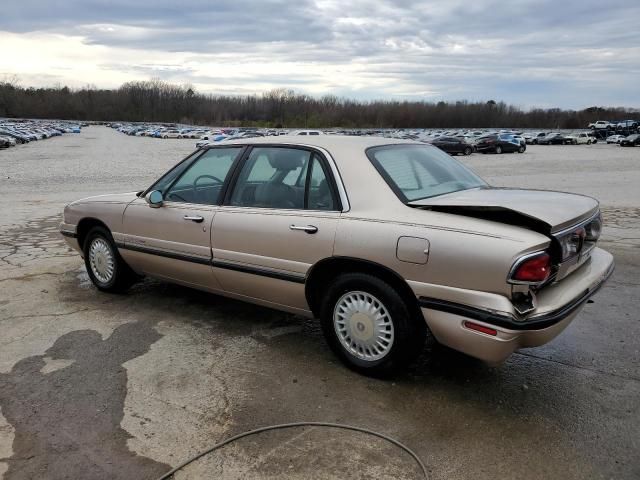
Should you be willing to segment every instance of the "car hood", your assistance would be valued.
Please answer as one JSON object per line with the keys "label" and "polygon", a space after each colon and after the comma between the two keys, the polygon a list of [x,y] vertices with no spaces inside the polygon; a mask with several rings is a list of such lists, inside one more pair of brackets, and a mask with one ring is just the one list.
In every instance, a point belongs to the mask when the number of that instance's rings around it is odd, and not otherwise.
{"label": "car hood", "polygon": [[548,235],[556,233],[589,218],[597,213],[599,206],[598,201],[588,196],[551,191],[488,187],[476,189],[465,190],[435,197],[409,202],[409,206],[485,219],[510,224],[523,226]]}
{"label": "car hood", "polygon": [[137,198],[137,192],[129,192],[131,193],[110,194],[94,196],[83,198],[73,202],[69,205],[75,205],[87,203],[129,203]]}

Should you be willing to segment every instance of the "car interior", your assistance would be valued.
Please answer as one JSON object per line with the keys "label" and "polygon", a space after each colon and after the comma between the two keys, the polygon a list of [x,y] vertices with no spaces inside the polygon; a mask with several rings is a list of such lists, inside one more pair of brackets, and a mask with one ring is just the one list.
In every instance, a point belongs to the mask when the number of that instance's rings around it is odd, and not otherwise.
{"label": "car interior", "polygon": [[[318,157],[310,151],[300,149],[282,148],[261,148],[254,149],[242,168],[231,195],[230,204],[234,206],[292,209],[305,209],[305,187],[308,176],[310,182],[308,193],[307,209],[318,210],[335,210],[337,205],[332,194],[324,167]],[[224,183],[239,149],[210,149],[183,173],[179,172],[180,178],[163,194],[167,201],[213,205],[218,203]],[[307,172],[311,164],[311,175]]]}
{"label": "car interior", "polygon": [[227,149],[210,149],[191,165],[169,189],[164,195],[166,200],[178,202],[213,205],[217,203],[225,180],[240,149],[235,148]]}
{"label": "car interior", "polygon": [[310,178],[308,209],[319,210],[329,210],[334,209],[334,203],[324,170],[319,160],[310,152],[305,150],[282,148],[256,148],[249,157],[240,174],[231,197],[230,204],[236,206],[246,206],[266,208],[304,209],[305,205],[304,199],[308,167],[312,164],[312,174]]}

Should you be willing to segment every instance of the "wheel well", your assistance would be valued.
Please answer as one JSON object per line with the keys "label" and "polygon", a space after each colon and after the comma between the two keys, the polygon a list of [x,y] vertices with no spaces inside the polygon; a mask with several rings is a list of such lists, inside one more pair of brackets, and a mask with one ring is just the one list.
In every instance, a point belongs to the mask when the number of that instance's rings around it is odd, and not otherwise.
{"label": "wheel well", "polygon": [[376,277],[390,284],[400,295],[406,301],[409,308],[414,314],[420,314],[419,304],[414,293],[404,279],[398,274],[387,267],[371,261],[348,257],[332,257],[319,262],[312,267],[305,283],[305,295],[311,310],[315,317],[319,317],[322,299],[326,291],[326,286],[339,275],[345,273],[365,273]]}
{"label": "wheel well", "polygon": [[76,232],[77,234],[77,238],[80,248],[83,249],[85,240],[87,235],[92,228],[96,226],[100,226],[110,231],[108,227],[104,223],[97,219],[93,218],[83,218],[78,224]]}

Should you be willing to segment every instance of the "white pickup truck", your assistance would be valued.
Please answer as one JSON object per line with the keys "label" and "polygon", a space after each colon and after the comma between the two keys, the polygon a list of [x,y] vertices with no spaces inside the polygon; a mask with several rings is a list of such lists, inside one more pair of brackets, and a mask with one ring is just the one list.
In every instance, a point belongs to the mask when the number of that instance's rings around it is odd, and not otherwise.
{"label": "white pickup truck", "polygon": [[580,144],[585,144],[589,145],[594,142],[594,138],[590,136],[593,133],[580,132],[576,132],[578,133],[573,133],[565,136],[566,139],[571,141],[571,143],[575,145]]}

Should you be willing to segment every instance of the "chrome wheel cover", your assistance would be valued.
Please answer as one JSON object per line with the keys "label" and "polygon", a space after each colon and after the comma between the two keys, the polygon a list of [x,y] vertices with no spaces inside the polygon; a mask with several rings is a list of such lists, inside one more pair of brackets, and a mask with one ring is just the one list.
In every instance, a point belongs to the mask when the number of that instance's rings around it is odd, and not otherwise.
{"label": "chrome wheel cover", "polygon": [[369,361],[376,361],[386,356],[392,348],[394,337],[394,327],[390,316],[385,306],[375,297],[367,292],[359,291],[354,291],[343,294],[335,305],[333,317],[334,328],[340,342],[345,349],[360,360]]}
{"label": "chrome wheel cover", "polygon": [[97,237],[92,240],[89,249],[89,263],[93,274],[98,281],[105,284],[111,281],[113,277],[115,269],[115,260],[113,252],[107,241],[101,237]]}

